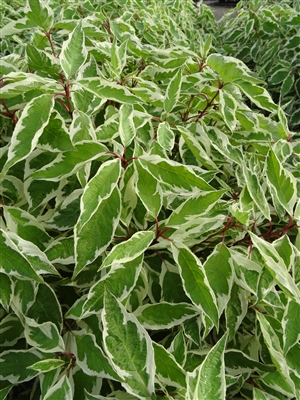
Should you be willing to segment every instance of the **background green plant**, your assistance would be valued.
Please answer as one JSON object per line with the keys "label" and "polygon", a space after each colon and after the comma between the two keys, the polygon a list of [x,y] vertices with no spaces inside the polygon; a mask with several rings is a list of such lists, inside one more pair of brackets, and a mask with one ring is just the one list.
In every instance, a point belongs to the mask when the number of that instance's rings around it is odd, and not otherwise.
{"label": "background green plant", "polygon": [[[26,8],[16,1],[2,3],[3,17],[1,75],[1,258],[1,315],[1,399],[160,399],[290,399],[299,398],[299,281],[299,146],[296,133],[290,130],[283,108],[276,105],[264,87],[264,81],[239,60],[217,52],[211,46],[213,39],[209,32],[216,23],[207,7],[197,11],[191,2],[173,1],[57,1],[49,3],[29,0]],[[211,15],[208,29],[200,28],[206,15]]]}
{"label": "background green plant", "polygon": [[[300,18],[300,3],[296,1],[241,0],[236,10],[231,11],[224,17],[219,26],[219,33],[216,37],[217,47],[223,54],[231,55],[240,59],[252,70],[258,73],[267,83],[267,88],[275,102],[281,104],[287,114],[290,127],[298,132],[300,128],[300,40],[299,32]],[[235,18],[231,18],[234,13]]]}

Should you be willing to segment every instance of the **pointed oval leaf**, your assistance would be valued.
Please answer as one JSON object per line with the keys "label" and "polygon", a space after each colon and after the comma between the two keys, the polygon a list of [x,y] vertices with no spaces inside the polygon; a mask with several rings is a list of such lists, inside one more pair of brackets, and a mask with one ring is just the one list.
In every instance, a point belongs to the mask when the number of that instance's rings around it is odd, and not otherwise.
{"label": "pointed oval leaf", "polygon": [[182,77],[182,70],[181,67],[171,79],[166,90],[166,93],[164,103],[164,108],[167,113],[171,112],[172,110],[176,105],[179,99],[181,87]]}
{"label": "pointed oval leaf", "polygon": [[171,160],[164,159],[160,157],[155,155],[156,156],[142,156],[138,158],[143,168],[153,175],[153,177],[163,184],[167,186],[172,192],[182,194],[187,192],[202,190],[210,191],[214,189],[203,179],[195,174],[190,168],[186,166]]}
{"label": "pointed oval leaf", "polygon": [[100,268],[101,269],[110,266],[115,263],[117,264],[121,264],[129,262],[135,259],[145,252],[151,244],[155,237],[155,233],[151,231],[141,231],[134,234],[127,240],[113,247],[113,248],[104,261]]}
{"label": "pointed oval leaf", "polygon": [[65,374],[56,384],[49,389],[43,399],[44,400],[59,400],[57,399],[64,400],[68,400],[73,399],[73,391],[72,386],[69,379]]}
{"label": "pointed oval leaf", "polygon": [[33,98],[25,107],[14,129],[10,145],[8,151],[8,157],[5,165],[4,166],[3,172],[7,172],[9,168],[18,162],[26,158],[33,150],[37,144],[45,126],[47,125],[50,118],[51,112],[54,106],[54,99],[52,95],[44,94],[43,95]]}
{"label": "pointed oval leaf", "polygon": [[89,263],[95,260],[107,247],[111,242],[120,217],[120,194],[117,186],[121,172],[121,166],[119,160],[113,160],[102,164],[97,173],[90,181],[84,190],[81,200],[81,213],[75,228],[75,259],[76,265],[74,271],[73,278]]}
{"label": "pointed oval leaf", "polygon": [[160,303],[154,304],[147,304],[136,309],[134,313],[140,323],[147,329],[153,330],[162,329],[169,329],[180,324],[186,320],[191,318],[197,315],[198,311],[190,304],[185,303],[175,304],[165,302],[161,301]]}
{"label": "pointed oval leaf", "polygon": [[131,292],[135,286],[141,271],[143,260],[143,253],[140,256],[127,263],[113,265],[108,274],[105,275],[101,280],[91,287],[86,301],[83,306],[83,315],[93,313],[98,313],[103,307],[103,297],[106,288],[122,302]]}
{"label": "pointed oval leaf", "polygon": [[75,74],[84,63],[87,57],[87,51],[85,45],[85,41],[84,34],[81,23],[78,24],[70,35],[67,41],[63,42],[62,49],[60,55],[60,60],[61,66],[66,76],[71,77]]}
{"label": "pointed oval leaf", "polygon": [[175,140],[175,135],[168,122],[164,121],[159,124],[157,132],[157,140],[161,147],[170,152],[171,152],[174,146]]}
{"label": "pointed oval leaf", "polygon": [[15,276],[19,277],[23,279],[32,279],[38,282],[43,282],[43,280],[34,270],[27,260],[22,255],[17,247],[14,243],[4,231],[0,230],[0,245],[1,249],[0,266],[0,271],[10,276]]}
{"label": "pointed oval leaf", "polygon": [[137,173],[137,177],[136,190],[137,194],[145,207],[152,217],[156,218],[158,215],[162,206],[163,199],[162,195],[162,191],[160,186],[156,179],[144,168],[143,168],[141,163],[137,160],[134,165]]}
{"label": "pointed oval leaf", "polygon": [[120,380],[117,374],[114,370],[105,354],[102,349],[96,342],[95,335],[88,333],[84,331],[73,331],[72,334],[74,339],[71,343],[71,349],[72,353],[76,356],[76,362],[84,372],[86,374],[90,376],[95,376],[110,379],[116,380]]}
{"label": "pointed oval leaf", "polygon": [[202,364],[191,373],[187,373],[187,379],[189,395],[189,400],[210,400],[215,399],[222,400],[226,400],[226,386],[225,373],[224,352],[228,336],[226,332],[223,336],[209,352],[206,356]]}
{"label": "pointed oval leaf", "polygon": [[25,318],[25,324],[24,333],[28,344],[46,353],[63,352],[64,350],[64,343],[55,324],[49,321],[39,324],[31,318]]}
{"label": "pointed oval leaf", "polygon": [[282,207],[291,215],[293,215],[293,208],[298,199],[297,194],[296,181],[293,175],[286,169],[282,166],[276,155],[271,148],[267,157],[266,162],[266,171],[267,177],[270,187],[272,196],[276,198],[279,202]]}
{"label": "pointed oval leaf", "polygon": [[116,298],[107,291],[105,292],[104,311],[102,315],[103,327],[103,337],[105,349],[118,375],[123,379],[122,386],[130,393],[137,396],[142,400],[148,400],[155,399],[155,392],[154,383],[155,369],[154,352],[152,342],[146,330],[142,327],[134,316],[128,313],[124,307]]}
{"label": "pointed oval leaf", "polygon": [[179,267],[183,285],[186,294],[198,308],[206,314],[217,327],[218,325],[218,311],[216,305],[216,299],[214,293],[211,288],[199,259],[186,247],[182,244],[176,243],[171,245],[174,258]]}

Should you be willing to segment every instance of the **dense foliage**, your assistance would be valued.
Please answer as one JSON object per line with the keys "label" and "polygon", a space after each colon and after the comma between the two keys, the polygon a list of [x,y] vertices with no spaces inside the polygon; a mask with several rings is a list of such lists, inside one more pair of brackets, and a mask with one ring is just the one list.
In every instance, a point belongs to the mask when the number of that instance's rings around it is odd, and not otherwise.
{"label": "dense foliage", "polygon": [[[244,0],[239,3],[238,9],[227,14],[220,25],[220,33],[217,37],[218,49],[225,54],[234,56],[245,62],[250,69],[258,73],[267,83],[267,88],[275,102],[281,104],[287,114],[290,127],[295,130],[300,131],[300,12],[300,2],[288,0],[275,1],[267,0]],[[231,18],[233,14],[236,18]]]}
{"label": "dense foliage", "polygon": [[[222,46],[222,40],[229,42],[228,29],[237,29],[233,21],[224,26],[218,44],[210,33],[217,24],[211,11],[203,5],[198,11],[189,0],[122,0],[52,1],[30,0],[24,9],[23,0],[2,1],[1,85],[0,94],[1,142],[0,305],[0,399],[119,399],[209,399],[300,399],[299,339],[300,287],[300,261],[299,140],[281,106],[276,104],[266,89],[264,80]],[[250,35],[244,39],[249,48]]]}

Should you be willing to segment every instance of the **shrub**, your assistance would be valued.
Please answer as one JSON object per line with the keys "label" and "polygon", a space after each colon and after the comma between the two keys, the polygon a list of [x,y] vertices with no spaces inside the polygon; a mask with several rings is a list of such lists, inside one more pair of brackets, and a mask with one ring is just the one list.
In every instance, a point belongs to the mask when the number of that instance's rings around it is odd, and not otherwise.
{"label": "shrub", "polygon": [[0,398],[17,399],[210,399],[291,399],[300,395],[299,374],[299,256],[299,146],[282,109],[273,102],[260,79],[242,61],[211,51],[212,36],[194,29],[198,22],[192,2],[131,0],[70,2],[29,0],[25,10],[17,0],[2,4],[3,14],[1,80],[1,258],[1,351],[0,359],[1,383]]}

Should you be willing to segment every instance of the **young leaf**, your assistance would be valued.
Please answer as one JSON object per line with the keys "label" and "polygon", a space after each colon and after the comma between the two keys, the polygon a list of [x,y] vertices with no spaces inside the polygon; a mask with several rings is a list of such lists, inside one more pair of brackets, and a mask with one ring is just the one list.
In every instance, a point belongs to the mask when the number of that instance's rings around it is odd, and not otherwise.
{"label": "young leaf", "polygon": [[111,241],[119,219],[120,213],[120,194],[117,186],[121,171],[121,166],[119,160],[113,160],[102,164],[98,171],[85,188],[84,192],[81,198],[81,213],[75,228],[75,257],[76,265],[74,271],[73,278],[89,263],[95,260],[107,247]]}
{"label": "young leaf", "polygon": [[72,77],[79,69],[84,63],[87,57],[87,51],[85,45],[85,41],[84,34],[81,23],[78,24],[70,35],[67,41],[63,42],[62,49],[60,55],[60,60],[61,66],[65,74],[68,78]]}
{"label": "young leaf", "polygon": [[166,90],[166,93],[164,103],[164,110],[168,113],[172,111],[172,110],[176,105],[179,99],[181,87],[182,77],[182,72],[181,68],[179,68],[175,75],[172,77],[170,81]]}
{"label": "young leaf", "polygon": [[44,94],[34,98],[27,104],[22,113],[20,118],[16,124],[8,151],[8,157],[2,172],[5,173],[14,165],[18,162],[26,158],[33,150],[37,144],[38,140],[42,133],[44,128],[48,123],[54,104],[53,96],[48,94]]}
{"label": "young leaf", "polygon": [[31,23],[38,27],[42,28],[43,31],[49,31],[53,25],[53,10],[46,4],[41,0],[28,0],[29,5],[31,10],[27,12],[27,17]]}
{"label": "young leaf", "polygon": [[224,352],[228,336],[226,332],[221,339],[216,344],[207,354],[202,364],[191,373],[187,373],[188,397],[189,400],[194,400],[205,399],[210,400],[214,399],[225,400],[226,392],[225,371],[224,356]]}
{"label": "young leaf", "polygon": [[120,383],[128,392],[143,400],[155,399],[154,379],[155,371],[154,352],[151,340],[146,330],[142,327],[134,316],[128,313],[119,301],[106,290],[104,304],[104,311],[102,315],[103,327],[103,336],[105,349],[118,375],[125,381]]}
{"label": "young leaf", "polygon": [[195,306],[204,312],[217,327],[218,325],[218,311],[216,305],[216,298],[209,284],[202,266],[199,259],[186,247],[183,245],[178,243],[174,244],[172,242],[171,246],[174,259],[179,267],[183,285],[186,295],[191,299]]}

